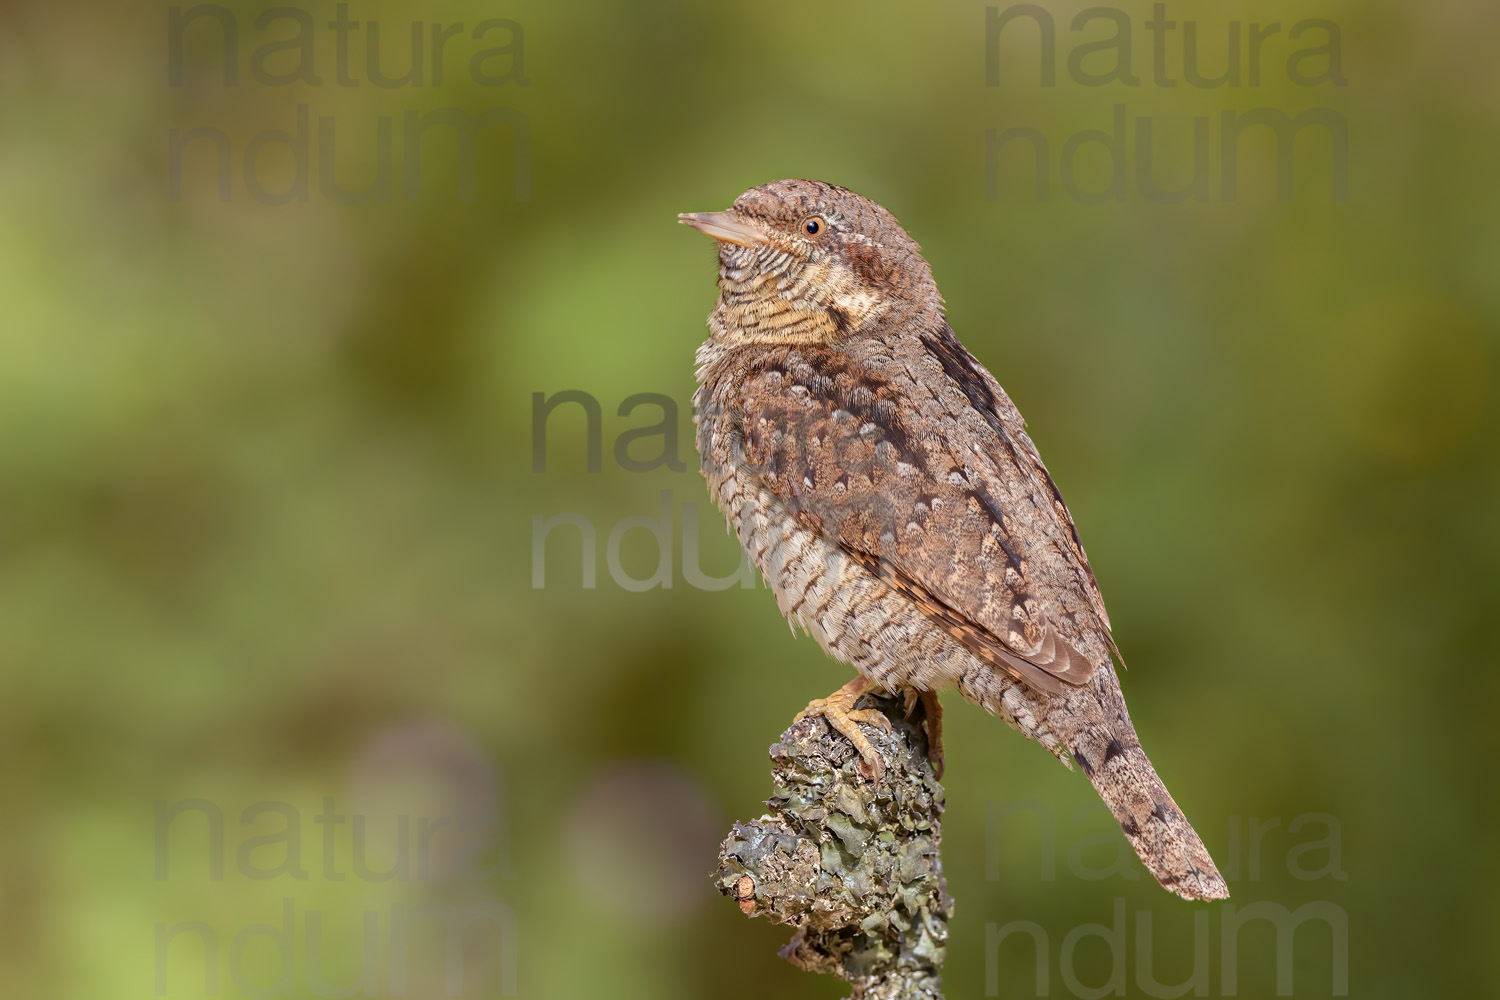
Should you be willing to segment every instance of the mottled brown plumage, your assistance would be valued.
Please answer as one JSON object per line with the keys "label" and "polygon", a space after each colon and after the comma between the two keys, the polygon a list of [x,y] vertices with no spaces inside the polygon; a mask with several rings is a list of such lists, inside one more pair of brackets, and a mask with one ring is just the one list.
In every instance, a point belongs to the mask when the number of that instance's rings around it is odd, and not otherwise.
{"label": "mottled brown plumage", "polygon": [[[1114,646],[1102,598],[1068,510],[1004,389],[958,340],[944,317],[941,297],[918,247],[884,208],[858,195],[822,182],[785,179],[746,191],[727,212],[685,215],[682,220],[719,240],[720,297],[709,320],[710,336],[699,350],[698,445],[711,491],[790,620],[806,629],[830,653],[885,690],[926,693],[951,685],[1087,774],[1147,866],[1163,885],[1186,898],[1222,898],[1228,892],[1204,846],[1157,777],[1131,726],[1112,661]],[[853,704],[848,696],[814,704],[874,756],[853,723],[838,717]]]}

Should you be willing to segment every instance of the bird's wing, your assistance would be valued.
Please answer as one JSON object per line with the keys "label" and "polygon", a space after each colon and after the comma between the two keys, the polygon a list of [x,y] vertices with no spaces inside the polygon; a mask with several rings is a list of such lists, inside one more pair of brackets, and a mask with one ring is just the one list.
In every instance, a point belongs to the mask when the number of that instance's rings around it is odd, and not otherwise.
{"label": "bird's wing", "polygon": [[[982,372],[948,331],[924,357],[886,356],[879,365],[821,346],[784,347],[743,356],[733,363],[730,423],[736,461],[764,484],[803,525],[819,532],[907,597],[980,657],[1040,691],[1052,693],[1087,681],[1094,667],[1047,615],[1042,597],[1055,573],[1049,564],[1040,580],[1025,539],[1037,533],[1037,518],[1057,521],[1050,494],[1040,509],[1029,440],[1015,452],[1002,413],[984,414],[964,399],[964,386],[945,382],[943,351],[957,351]],[[934,368],[912,378],[912,364],[930,363]]]}
{"label": "bird's wing", "polygon": [[969,404],[995,434],[991,444],[1001,459],[1010,458],[1029,480],[1032,494],[1045,499],[1050,508],[1054,523],[1063,530],[1074,573],[1107,637],[1110,624],[1100,590],[1073,520],[1060,491],[1044,464],[1034,443],[1026,432],[1024,419],[993,375],[970,354],[945,322],[942,327],[921,337],[924,353],[941,368],[948,381],[962,392]]}

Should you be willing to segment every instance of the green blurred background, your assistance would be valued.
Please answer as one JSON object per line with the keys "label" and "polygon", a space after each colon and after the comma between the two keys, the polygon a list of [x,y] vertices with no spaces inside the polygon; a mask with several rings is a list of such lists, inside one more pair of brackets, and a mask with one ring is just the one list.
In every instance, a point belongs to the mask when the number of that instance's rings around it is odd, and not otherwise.
{"label": "green blurred background", "polygon": [[[193,22],[174,61],[167,5],[13,2],[0,11],[0,984],[5,996],[142,997],[238,996],[273,992],[285,943],[253,928],[292,917],[290,996],[328,995],[370,962],[374,994],[445,995],[443,937],[427,928],[396,948],[391,907],[479,905],[460,960],[462,995],[539,998],[842,997],[775,957],[787,931],[747,920],[708,884],[718,838],[770,793],[765,750],[800,707],[850,676],[786,627],[764,588],[695,589],[682,572],[684,517],[698,516],[703,571],[726,577],[738,556],[695,471],[688,401],[716,272],[710,241],[673,224],[676,211],[721,209],[746,187],[786,175],[831,179],[885,203],[925,247],[960,335],[1018,402],[1080,525],[1131,669],[1123,683],[1145,745],[1230,878],[1234,905],[1315,903],[1347,919],[1349,996],[1498,996],[1495,737],[1500,277],[1500,11],[1482,0],[1169,3],[1168,88],[1153,80],[1149,3],[1124,3],[1139,84],[1080,82],[1067,57],[1114,28],[1056,3],[1056,85],[1041,86],[1036,27],[1022,18],[1001,33],[988,86],[984,3],[471,3],[352,3],[347,18],[380,25],[382,70],[405,73],[411,20],[424,20],[422,85],[375,86],[364,63],[369,31],[349,35],[349,87],[338,84],[334,4],[309,5],[317,81],[267,82],[297,67],[296,50],[253,54],[298,30],[289,14],[256,28],[264,4],[229,3]],[[1195,913],[1205,913],[1208,995],[1223,996],[1225,909],[1176,901],[1145,878],[1083,779],[951,694],[944,860],[958,907],[947,966],[950,997],[1038,995],[1025,938],[987,949],[986,927],[1030,920],[1046,934],[1051,996],[1088,995],[1114,968],[1098,937],[1062,957],[1068,932],[1126,909],[1124,995],[1155,996],[1193,971]],[[1328,108],[1347,124],[1347,200],[1337,200],[1329,134],[1310,127],[1294,143],[1293,197],[1279,201],[1270,133],[1244,137],[1234,200],[1222,197],[1221,113]],[[404,200],[406,112],[511,110],[530,148],[499,126],[478,140],[473,200],[462,200],[458,146],[438,128],[423,140],[417,199]],[[1067,137],[1110,126],[1118,103],[1130,120],[1124,199],[1083,205],[1060,185]],[[1194,87],[1182,78],[1183,21],[1196,21],[1201,72],[1224,72],[1230,21],[1274,23],[1257,86]],[[1152,119],[1159,184],[1187,183],[1195,116],[1210,128],[1207,199],[1160,205],[1139,193],[1136,119]],[[662,418],[657,406],[617,413],[638,392],[675,399],[682,470],[622,468],[616,439]],[[1299,997],[1334,996],[1338,933],[1312,920],[1285,950]],[[602,407],[602,471],[589,473],[583,410],[561,405],[549,421],[545,472],[533,472],[533,393],[588,392]],[[363,188],[378,172],[381,118],[391,121],[393,198],[345,205],[324,193],[320,118],[332,120],[339,185]],[[631,529],[611,573],[607,540],[626,517],[657,517],[668,491],[672,587],[627,589],[657,566],[654,535]],[[1276,937],[1263,921],[1237,939],[1239,996],[1276,994]],[[249,188],[243,157],[260,132],[296,129],[301,104],[310,124],[308,198],[268,203],[298,182],[290,148],[265,141]],[[582,587],[580,531],[564,524],[546,537],[545,587],[533,587],[534,518],[581,514],[595,529],[596,588]],[[1342,84],[1291,80],[1286,59],[1327,39],[1307,18],[1339,26]],[[1025,143],[1008,144],[988,170],[985,132],[1034,127],[1049,141],[1050,195],[1039,203]],[[182,148],[175,192],[170,135],[211,128],[231,147],[229,198],[220,199],[216,137]],[[430,59],[431,23],[475,25],[490,17],[515,23],[448,39],[441,82]],[[1102,144],[1077,148],[1078,185],[1097,192],[1110,180]],[[451,833],[465,818],[487,833],[467,875]],[[238,31],[237,82],[226,87],[222,20]],[[222,817],[224,877],[214,879],[210,814]],[[156,806],[198,799],[163,831]],[[1153,922],[1149,966],[1137,954],[1143,911]],[[663,448],[659,434],[631,445],[636,460]]]}

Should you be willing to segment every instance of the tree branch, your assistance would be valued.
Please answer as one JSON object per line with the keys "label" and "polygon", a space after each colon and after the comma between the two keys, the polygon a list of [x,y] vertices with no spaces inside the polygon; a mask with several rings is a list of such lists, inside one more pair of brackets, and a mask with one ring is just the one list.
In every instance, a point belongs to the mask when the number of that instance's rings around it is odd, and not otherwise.
{"label": "tree branch", "polygon": [[947,892],[939,855],[943,793],[928,761],[926,735],[916,720],[907,721],[901,700],[865,696],[893,722],[891,735],[871,726],[861,727],[886,762],[885,776],[876,784],[849,741],[816,716],[793,724],[770,749],[775,787],[767,816],[736,824],[721,848],[716,884],[750,916],[762,916],[797,929],[780,955],[804,970],[836,974],[853,984],[852,1000],[941,1000],[941,972],[953,902]]}

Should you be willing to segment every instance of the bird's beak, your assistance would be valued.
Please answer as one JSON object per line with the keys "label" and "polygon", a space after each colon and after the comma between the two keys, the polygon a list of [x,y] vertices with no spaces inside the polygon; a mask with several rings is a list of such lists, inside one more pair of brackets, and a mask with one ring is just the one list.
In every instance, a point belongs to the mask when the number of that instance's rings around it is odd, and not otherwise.
{"label": "bird's beak", "polygon": [[679,222],[696,229],[722,242],[726,242],[748,247],[767,244],[767,240],[755,227],[737,220],[728,212],[711,212],[707,213],[679,213]]}

